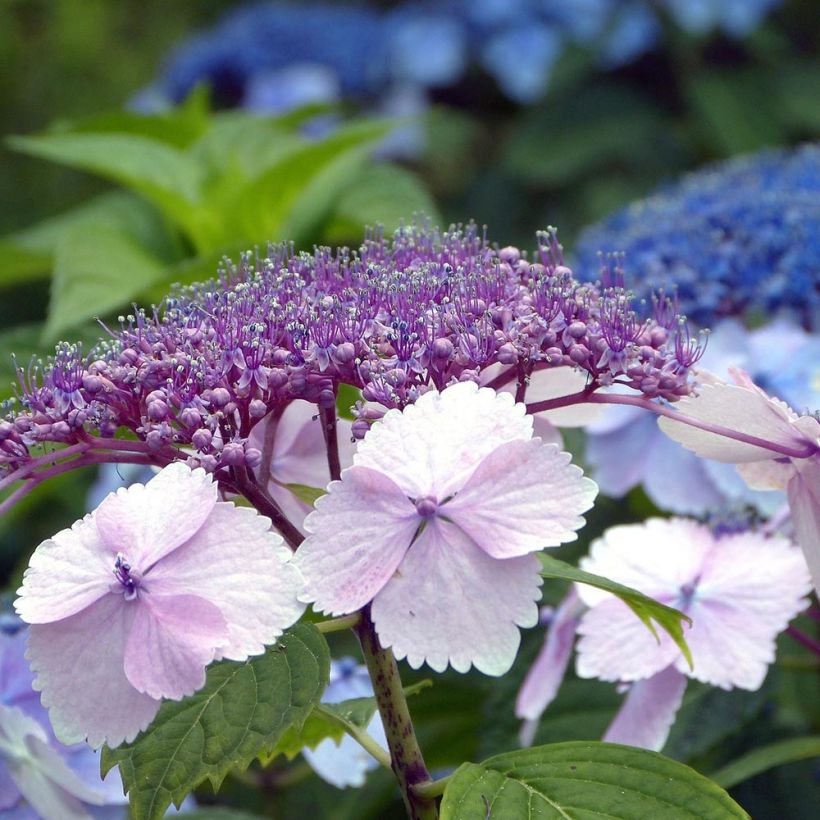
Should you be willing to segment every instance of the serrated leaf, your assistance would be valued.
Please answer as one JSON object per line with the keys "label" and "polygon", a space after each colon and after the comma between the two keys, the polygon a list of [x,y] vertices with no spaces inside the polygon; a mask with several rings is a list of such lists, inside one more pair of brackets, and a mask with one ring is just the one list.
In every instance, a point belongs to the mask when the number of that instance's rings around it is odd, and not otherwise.
{"label": "serrated leaf", "polygon": [[712,775],[712,779],[724,788],[729,788],[769,769],[803,759],[820,758],[820,736],[805,737],[788,739],[757,748],[745,755],[721,768]]}
{"label": "serrated leaf", "polygon": [[658,602],[636,590],[603,577],[584,571],[544,553],[539,553],[542,569],[540,573],[543,577],[584,583],[614,594],[630,607],[635,614],[657,638],[658,634],[653,621],[665,630],[681,650],[692,668],[691,653],[683,635],[682,622],[686,621],[691,627],[691,619],[682,612]]}
{"label": "serrated leaf", "polygon": [[180,702],[165,701],[151,726],[131,743],[112,749],[104,747],[101,763],[103,776],[115,765],[119,766],[134,820],[153,820],[161,817],[172,801],[178,806],[187,794],[207,778],[216,790],[230,770],[236,768],[244,769],[260,754],[273,747],[291,726],[300,727],[319,700],[328,680],[330,658],[326,641],[314,626],[304,623],[288,631],[264,654],[242,663],[227,661],[209,666],[205,688]]}
{"label": "serrated leaf", "polygon": [[591,820],[597,817],[619,820],[736,820],[749,817],[721,788],[689,767],[653,752],[621,745],[598,742],[569,742],[531,748],[492,757],[480,764],[463,763],[448,782],[441,806],[441,820],[532,820]]}
{"label": "serrated leaf", "polygon": [[48,317],[43,334],[45,340],[55,341],[66,331],[127,304],[153,284],[163,279],[166,266],[121,229],[112,225],[83,224],[73,227],[62,236],[56,249]]}

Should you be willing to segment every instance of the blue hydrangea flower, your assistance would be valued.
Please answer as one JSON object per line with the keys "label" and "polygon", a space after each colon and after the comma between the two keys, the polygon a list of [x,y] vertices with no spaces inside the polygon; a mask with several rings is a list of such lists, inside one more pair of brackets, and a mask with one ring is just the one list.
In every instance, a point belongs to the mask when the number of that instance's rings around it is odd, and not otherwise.
{"label": "blue hydrangea flower", "polygon": [[653,289],[662,286],[676,290],[680,311],[702,327],[711,325],[721,317],[755,314],[764,318],[786,310],[806,327],[820,328],[820,143],[789,151],[769,151],[700,170],[642,201],[636,202],[583,232],[575,249],[581,278],[594,279],[599,276],[599,252],[624,251],[629,285],[639,298],[649,298]]}

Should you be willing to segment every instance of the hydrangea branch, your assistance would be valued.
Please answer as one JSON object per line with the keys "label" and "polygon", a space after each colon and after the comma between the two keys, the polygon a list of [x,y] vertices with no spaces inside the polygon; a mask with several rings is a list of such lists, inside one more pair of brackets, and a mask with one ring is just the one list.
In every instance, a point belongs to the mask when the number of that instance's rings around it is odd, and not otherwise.
{"label": "hydrangea branch", "polygon": [[342,631],[356,627],[361,622],[361,614],[357,612],[352,614],[317,622],[315,625],[319,632],[326,634]]}
{"label": "hydrangea branch", "polygon": [[235,480],[234,485],[239,493],[245,496],[258,511],[270,518],[276,528],[282,535],[289,547],[294,551],[305,537],[285,515],[279,506],[246,469],[241,467],[234,469]]}
{"label": "hydrangea branch", "polygon": [[679,422],[728,438],[759,447],[789,458],[809,458],[817,452],[816,446],[807,445],[798,449],[756,437],[728,427],[700,420],[678,412],[672,408],[641,396],[600,393],[586,390],[569,396],[537,402],[527,405],[528,412],[535,413],[581,403],[604,404],[616,404],[640,407],[658,415],[667,417]]}

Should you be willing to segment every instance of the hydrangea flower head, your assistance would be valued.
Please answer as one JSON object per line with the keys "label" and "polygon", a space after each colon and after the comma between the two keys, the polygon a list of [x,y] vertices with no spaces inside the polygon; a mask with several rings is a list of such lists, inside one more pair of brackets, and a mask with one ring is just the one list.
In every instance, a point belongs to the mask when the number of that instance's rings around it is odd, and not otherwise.
{"label": "hydrangea flower head", "polygon": [[623,602],[608,593],[580,584],[578,593],[589,608],[578,624],[577,671],[580,676],[633,683],[629,695],[603,739],[661,749],[684,693],[686,676],[726,689],[736,687],[752,690],[759,688],[775,655],[775,638],[807,603],[804,597],[810,590],[809,578],[801,552],[786,539],[745,531],[716,536],[707,526],[687,519],[651,519],[643,524],[614,526],[592,545],[590,556],[581,562],[584,569],[630,586],[687,614],[694,622],[685,635],[694,661],[691,670],[683,654],[665,632],[658,642]]}
{"label": "hydrangea flower head", "polygon": [[595,279],[599,274],[599,252],[624,251],[629,264],[630,286],[639,298],[650,299],[655,287],[675,287],[681,312],[701,327],[712,326],[719,317],[752,313],[768,316],[785,311],[797,317],[805,327],[820,327],[820,282],[816,276],[820,263],[820,145],[813,144],[790,151],[770,151],[734,160],[688,175],[682,181],[630,206],[583,232],[575,249],[581,277]]}
{"label": "hydrangea flower head", "polygon": [[218,501],[216,484],[205,472],[172,463],[146,485],[136,484],[109,495],[93,513],[39,545],[33,555],[14,606],[29,625],[28,657],[57,736],[66,743],[87,739],[92,746],[130,741],[153,720],[163,698],[180,699],[204,685],[206,666],[216,659],[242,660],[260,652],[299,617],[304,607],[296,601],[300,578],[280,537],[269,531],[270,522],[253,510]]}
{"label": "hydrangea flower head", "polygon": [[304,523],[309,534],[294,558],[305,577],[305,600],[314,602],[317,609],[334,614],[351,613],[371,602],[371,615],[381,643],[416,668],[425,662],[439,672],[449,664],[459,671],[467,671],[472,663],[485,674],[501,675],[511,666],[519,644],[518,626],[534,626],[539,615],[535,602],[540,596],[539,562],[533,552],[575,539],[584,521],[581,514],[590,508],[598,488],[555,446],[532,438],[532,418],[510,396],[465,381],[441,391],[430,390],[403,411],[392,410],[371,428],[340,481],[333,482]]}

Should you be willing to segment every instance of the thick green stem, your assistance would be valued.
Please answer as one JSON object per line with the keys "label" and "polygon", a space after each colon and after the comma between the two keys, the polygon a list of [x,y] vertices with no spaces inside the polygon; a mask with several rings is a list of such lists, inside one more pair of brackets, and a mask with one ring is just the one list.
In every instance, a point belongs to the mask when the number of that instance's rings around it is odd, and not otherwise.
{"label": "thick green stem", "polygon": [[435,799],[414,792],[415,786],[432,782],[417,741],[403,689],[398,668],[391,650],[381,647],[367,608],[362,611],[362,618],[356,630],[373,685],[391,756],[391,766],[398,781],[409,817],[413,820],[436,820],[438,813]]}

